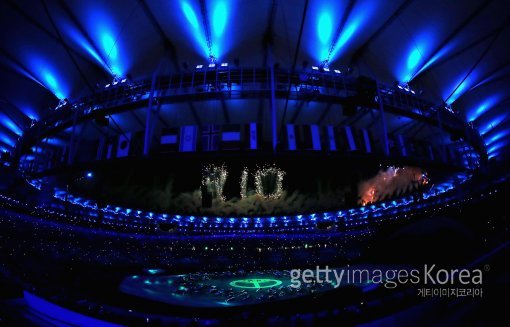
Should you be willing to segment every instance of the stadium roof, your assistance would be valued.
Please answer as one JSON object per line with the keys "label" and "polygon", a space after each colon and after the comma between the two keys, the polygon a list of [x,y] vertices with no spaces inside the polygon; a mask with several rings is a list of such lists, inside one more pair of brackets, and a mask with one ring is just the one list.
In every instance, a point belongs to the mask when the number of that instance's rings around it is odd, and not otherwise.
{"label": "stadium roof", "polygon": [[508,152],[510,129],[510,63],[509,28],[510,6],[506,0],[485,1],[351,0],[338,1],[326,0],[256,0],[174,0],[170,1],[142,0],[81,1],[45,0],[5,0],[0,3],[0,23],[2,27],[2,41],[0,45],[0,149],[7,150],[14,145],[17,137],[30,123],[30,119],[39,119],[62,98],[75,99],[93,92],[96,87],[110,82],[113,75],[130,76],[134,79],[147,77],[157,70],[163,72],[194,68],[198,64],[206,64],[212,54],[220,62],[239,62],[240,66],[259,67],[267,64],[267,52],[270,47],[280,68],[302,68],[304,63],[309,67],[327,60],[330,67],[351,67],[357,73],[374,77],[387,83],[406,82],[436,102],[450,104],[476,126],[484,136],[490,157],[503,158]]}

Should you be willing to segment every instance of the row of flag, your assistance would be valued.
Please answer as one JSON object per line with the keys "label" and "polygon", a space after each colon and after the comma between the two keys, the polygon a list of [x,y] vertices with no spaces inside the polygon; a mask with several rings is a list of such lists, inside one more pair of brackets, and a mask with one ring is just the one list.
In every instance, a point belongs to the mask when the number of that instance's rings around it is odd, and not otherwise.
{"label": "row of flag", "polygon": [[[246,124],[208,125],[203,126],[191,125],[173,128],[162,129],[153,145],[151,153],[192,152],[226,151],[233,150],[271,150],[270,142],[263,140],[262,125],[256,123]],[[374,138],[371,130],[346,125],[340,126],[298,125],[286,124],[279,135],[282,141],[280,151],[316,151],[339,152],[383,153],[382,138]],[[425,141],[406,138],[403,134],[388,135],[388,143],[391,156],[455,163],[462,161],[462,155],[454,147],[437,145]],[[100,160],[142,155],[144,144],[144,131],[128,132],[114,136],[102,138],[96,144],[87,158],[77,158],[78,161],[87,161],[96,160]],[[52,152],[52,162],[63,164],[67,161],[67,147],[59,148]],[[81,157],[81,151],[77,154]]]}

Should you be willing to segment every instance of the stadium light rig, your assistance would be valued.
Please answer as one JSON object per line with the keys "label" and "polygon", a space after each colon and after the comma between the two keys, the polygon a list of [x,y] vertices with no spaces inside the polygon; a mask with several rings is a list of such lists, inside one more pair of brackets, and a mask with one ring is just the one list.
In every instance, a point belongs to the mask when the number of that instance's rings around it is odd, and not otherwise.
{"label": "stadium light rig", "polygon": [[[227,68],[229,65],[230,64],[226,62],[220,63],[222,64],[218,64],[215,62],[209,62],[207,65],[207,67],[213,69],[218,67],[218,66],[222,68]],[[205,67],[204,64],[197,64],[195,67],[196,70],[200,70],[204,68]]]}
{"label": "stadium light rig", "polygon": [[114,75],[113,78],[112,82],[105,85],[105,88],[109,88],[109,87],[118,85],[119,84],[124,84],[128,82],[128,77],[121,76],[117,75]]}
{"label": "stadium light rig", "polygon": [[335,74],[340,75],[346,75],[350,73],[351,71],[351,69],[347,67],[348,68],[337,68],[333,69],[328,66],[321,63],[321,65],[317,66],[313,65],[312,67],[311,65],[312,70],[317,71],[329,73],[332,72]]}
{"label": "stadium light rig", "polygon": [[59,99],[59,103],[58,104],[55,108],[55,110],[58,110],[65,106],[66,106],[69,101],[67,98],[62,98],[64,99]]}
{"label": "stadium light rig", "polygon": [[[408,83],[401,83],[397,81],[395,83],[398,89],[401,89],[399,90],[404,91],[410,93],[414,95],[416,94],[416,91],[409,86]],[[422,93],[421,91],[420,94]]]}
{"label": "stadium light rig", "polygon": [[456,113],[455,112],[452,107],[451,104],[445,104],[444,106],[444,110],[445,109],[450,112],[452,113]]}

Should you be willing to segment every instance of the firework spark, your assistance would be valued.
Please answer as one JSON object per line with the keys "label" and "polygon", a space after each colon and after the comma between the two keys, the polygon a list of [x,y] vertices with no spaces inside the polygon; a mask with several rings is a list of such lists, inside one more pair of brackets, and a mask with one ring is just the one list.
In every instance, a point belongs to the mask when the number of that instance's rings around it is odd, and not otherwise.
{"label": "firework spark", "polygon": [[409,192],[416,190],[422,185],[428,184],[428,179],[427,174],[417,167],[397,167],[392,166],[379,171],[377,175],[370,179],[360,183],[358,189],[359,204],[365,205],[393,197],[402,195]]}

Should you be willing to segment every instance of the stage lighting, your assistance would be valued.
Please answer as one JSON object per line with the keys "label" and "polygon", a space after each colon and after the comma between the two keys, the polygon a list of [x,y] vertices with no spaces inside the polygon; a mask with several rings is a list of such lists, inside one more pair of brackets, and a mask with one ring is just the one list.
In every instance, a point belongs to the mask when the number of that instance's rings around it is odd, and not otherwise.
{"label": "stage lighting", "polygon": [[312,66],[313,71],[314,70],[318,70],[319,69],[318,66]]}
{"label": "stage lighting", "polygon": [[62,98],[64,99],[60,99],[58,104],[55,109],[56,110],[57,110],[64,106],[68,103],[68,99],[66,98]]}
{"label": "stage lighting", "polygon": [[86,175],[86,177],[90,179],[91,178],[93,177],[93,173],[91,172],[87,172]]}
{"label": "stage lighting", "polygon": [[325,67],[322,69],[326,72],[329,72],[331,70],[329,68]]}
{"label": "stage lighting", "polygon": [[207,66],[210,68],[214,68],[216,65],[217,64],[211,63]]}
{"label": "stage lighting", "polygon": [[196,69],[202,69],[203,67],[203,65],[199,64],[201,65],[196,65]]}
{"label": "stage lighting", "polygon": [[221,63],[221,67],[228,67],[228,63]]}
{"label": "stage lighting", "polygon": [[105,87],[105,88],[109,88],[110,86],[110,84],[106,84]]}
{"label": "stage lighting", "polygon": [[337,74],[341,74],[341,71],[337,69],[336,69],[333,71]]}
{"label": "stage lighting", "polygon": [[121,83],[125,83],[127,80],[127,78],[123,78],[121,81]]}

